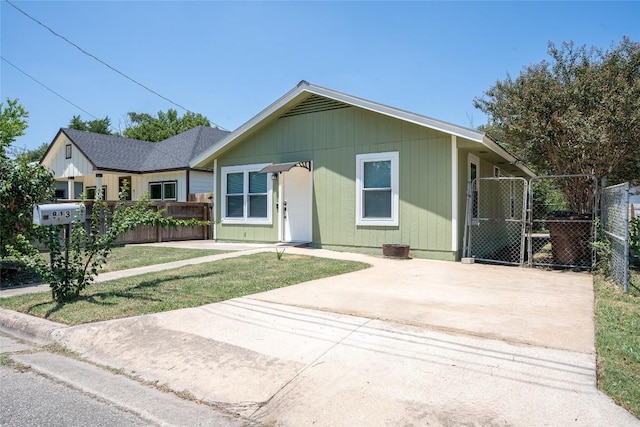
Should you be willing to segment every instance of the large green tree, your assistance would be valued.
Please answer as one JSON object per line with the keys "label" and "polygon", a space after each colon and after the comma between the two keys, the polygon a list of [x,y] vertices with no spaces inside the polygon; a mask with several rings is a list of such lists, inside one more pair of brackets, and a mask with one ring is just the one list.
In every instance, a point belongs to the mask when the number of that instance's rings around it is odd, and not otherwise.
{"label": "large green tree", "polygon": [[51,199],[54,191],[52,174],[43,166],[29,162],[26,158],[11,159],[7,153],[11,145],[17,137],[24,135],[27,125],[28,112],[15,100],[7,100],[6,104],[0,102],[0,240],[0,258],[7,256],[6,246],[9,245],[20,251],[24,249],[21,243],[27,241],[33,236],[32,215],[33,205]]}
{"label": "large green tree", "polygon": [[114,133],[111,130],[111,122],[110,118],[106,115],[104,119],[87,120],[89,121],[82,120],[80,115],[73,117],[70,122],[68,127],[72,129],[110,135]]}
{"label": "large green tree", "polygon": [[207,127],[211,126],[209,119],[198,113],[187,112],[183,116],[179,116],[177,111],[170,108],[167,112],[159,111],[156,117],[146,113],[142,113],[128,112],[128,118],[130,123],[124,131],[123,135],[129,138],[157,142],[191,129],[197,126],[202,125]]}
{"label": "large green tree", "polygon": [[594,174],[599,178],[607,176],[609,183],[640,180],[640,44],[625,37],[620,43],[605,51],[597,48],[575,47],[573,43],[565,43],[559,48],[549,42],[548,53],[552,60],[528,66],[515,79],[508,75],[504,81],[499,81],[474,102],[475,106],[488,115],[489,123],[483,130],[528,163],[541,174]]}

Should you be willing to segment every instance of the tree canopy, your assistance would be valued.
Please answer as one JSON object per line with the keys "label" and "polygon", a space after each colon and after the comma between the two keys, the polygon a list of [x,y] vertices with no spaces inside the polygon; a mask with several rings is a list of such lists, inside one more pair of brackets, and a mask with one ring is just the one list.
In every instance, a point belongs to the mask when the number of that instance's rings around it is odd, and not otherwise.
{"label": "tree canopy", "polygon": [[23,106],[19,104],[17,99],[7,99],[6,105],[0,101],[0,156],[6,156],[7,148],[14,142],[17,137],[24,135],[27,126],[28,113]]}
{"label": "tree canopy", "polygon": [[102,119],[98,119],[87,121],[82,120],[80,115],[73,117],[70,122],[68,127],[72,129],[110,135],[114,133],[110,130],[111,126],[111,122],[110,117],[106,116]]}
{"label": "tree canopy", "polygon": [[637,181],[640,177],[640,44],[624,37],[620,44],[606,51],[592,47],[575,47],[573,43],[563,43],[559,49],[552,42],[547,49],[552,61],[527,66],[516,79],[508,75],[504,81],[499,81],[484,93],[484,97],[474,99],[474,105],[488,115],[489,123],[483,130],[519,157],[531,164],[538,173],[555,174],[593,174],[600,178],[607,176],[610,182]]}
{"label": "tree canopy", "polygon": [[123,136],[136,139],[148,141],[158,142],[200,125],[207,126],[211,126],[209,119],[198,113],[187,112],[181,118],[177,111],[170,108],[167,112],[159,111],[156,117],[146,113],[141,113],[129,112],[128,116],[130,123],[124,131]]}
{"label": "tree canopy", "polygon": [[15,160],[9,158],[7,151],[16,138],[24,134],[27,127],[28,112],[16,100],[7,100],[6,106],[0,102],[0,175],[2,179],[0,187],[0,259],[7,255],[7,246],[13,246],[15,250],[20,251],[25,250],[21,242],[28,241],[33,236],[32,217],[32,208],[35,203],[39,203],[52,198],[54,191],[52,174],[43,166],[31,163],[22,157]]}

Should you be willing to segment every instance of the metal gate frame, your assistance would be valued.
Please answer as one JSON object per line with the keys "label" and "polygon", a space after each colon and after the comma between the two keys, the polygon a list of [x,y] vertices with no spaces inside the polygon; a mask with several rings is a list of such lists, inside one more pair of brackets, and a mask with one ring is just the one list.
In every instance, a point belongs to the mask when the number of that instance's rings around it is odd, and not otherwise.
{"label": "metal gate frame", "polygon": [[611,248],[610,270],[609,274],[614,281],[623,287],[625,294],[629,291],[629,243],[630,238],[629,225],[629,209],[630,185],[628,182],[612,186],[606,187],[606,180],[603,179],[602,186],[603,192],[602,196],[601,223],[604,238],[608,240]]}
{"label": "metal gate frame", "polygon": [[[578,269],[592,269],[595,265],[595,249],[593,244],[596,236],[596,216],[598,205],[598,183],[595,175],[587,174],[573,174],[569,175],[558,175],[538,176],[529,180],[529,191],[528,210],[529,214],[528,249],[528,266],[558,267]],[[539,216],[536,210],[539,206],[535,203],[535,183],[545,181],[557,182],[563,180],[579,180],[590,181],[590,194],[587,193],[589,204],[587,213],[567,211],[566,200],[557,205],[546,206],[552,209],[545,209],[543,217]],[[536,260],[536,254],[542,247],[535,248],[534,241],[537,236],[544,236],[549,239],[546,243],[551,243],[552,258],[547,257]],[[537,229],[547,230],[547,233],[533,233]],[[587,209],[586,205],[581,209]]]}
{"label": "metal gate frame", "polygon": [[[527,218],[528,183],[526,179],[518,177],[481,177],[468,182],[465,226],[463,238],[463,256],[487,262],[511,265],[523,265],[525,261]],[[509,190],[507,213],[496,208],[495,204],[490,206],[501,215],[493,215],[488,207],[480,204],[478,200],[487,196],[486,192],[494,188],[495,186],[502,196],[503,190]],[[480,239],[474,238],[481,232],[494,236],[498,234],[515,234],[513,241],[502,242],[502,246],[491,248],[491,244],[487,244],[484,248],[473,244]],[[496,195],[490,192],[489,197],[499,205],[504,199],[494,200]],[[517,193],[523,194],[521,202],[517,200]],[[516,184],[520,185],[518,189],[513,189]]]}

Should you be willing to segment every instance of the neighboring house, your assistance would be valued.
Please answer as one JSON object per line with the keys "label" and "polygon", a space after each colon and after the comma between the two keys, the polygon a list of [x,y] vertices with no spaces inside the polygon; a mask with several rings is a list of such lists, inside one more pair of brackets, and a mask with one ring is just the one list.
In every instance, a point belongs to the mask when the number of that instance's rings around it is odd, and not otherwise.
{"label": "neighboring house", "polygon": [[530,177],[534,174],[495,142],[482,133],[310,84],[303,81],[252,119],[194,158],[189,165],[194,168],[214,169],[215,184],[215,238],[226,240],[310,242],[312,246],[367,251],[378,250],[385,243],[410,245],[412,256],[451,260],[460,259],[464,224],[467,182],[472,178],[497,175]]}
{"label": "neighboring house", "polygon": [[152,200],[187,202],[189,194],[209,193],[213,191],[211,170],[206,168],[192,168],[189,164],[190,160],[211,147],[229,133],[218,129],[200,126],[159,142],[150,142],[65,128],[60,130],[50,145],[40,162],[54,172],[56,183],[56,199],[79,199],[83,192],[87,199],[94,199],[97,191],[103,190],[104,200],[118,200],[119,191],[125,182],[129,183],[130,192],[129,199],[136,200],[148,192]]}

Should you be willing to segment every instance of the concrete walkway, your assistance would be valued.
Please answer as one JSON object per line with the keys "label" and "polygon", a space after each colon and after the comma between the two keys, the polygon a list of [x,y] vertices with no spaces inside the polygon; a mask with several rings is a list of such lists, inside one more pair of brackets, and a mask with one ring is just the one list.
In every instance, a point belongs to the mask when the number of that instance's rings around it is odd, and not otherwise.
{"label": "concrete walkway", "polygon": [[[483,425],[539,426],[548,425],[611,425],[640,426],[640,422],[596,389],[592,278],[586,273],[566,273],[421,260],[398,260],[312,249],[286,248],[287,253],[361,260],[372,264],[372,268],[327,279],[318,280],[206,306],[131,318],[69,327],[0,309],[1,325],[61,343],[90,360],[165,384],[175,390],[188,390],[197,397],[256,422],[285,426],[314,425],[432,425],[436,426]],[[274,249],[270,247],[245,248],[240,254]]]}

